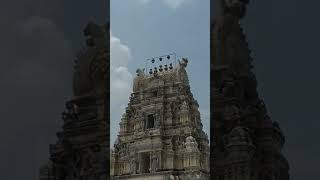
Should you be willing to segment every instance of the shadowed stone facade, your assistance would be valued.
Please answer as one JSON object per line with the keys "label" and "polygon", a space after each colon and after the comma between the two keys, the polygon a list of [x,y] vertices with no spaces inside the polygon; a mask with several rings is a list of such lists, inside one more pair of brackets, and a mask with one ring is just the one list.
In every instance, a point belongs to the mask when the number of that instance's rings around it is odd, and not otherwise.
{"label": "shadowed stone facade", "polygon": [[160,69],[147,75],[140,69],[137,70],[137,75],[134,80],[133,89],[128,106],[122,117],[120,124],[120,131],[111,154],[111,174],[114,179],[133,180],[165,180],[208,179],[209,175],[209,145],[208,138],[202,129],[202,125],[198,108],[200,107],[191,92],[186,69],[188,63],[187,59],[182,58],[175,67],[171,66],[166,69]]}
{"label": "shadowed stone facade", "polygon": [[212,134],[214,142],[211,146],[211,168],[212,178],[216,180],[289,180],[289,166],[287,161],[281,152],[285,139],[278,123],[269,117],[264,102],[259,97],[257,91],[257,82],[252,70],[250,51],[240,24],[240,20],[245,14],[248,0],[215,0],[214,13],[215,13],[212,32],[211,57],[213,61],[211,71],[211,97],[212,107],[211,122],[213,122]]}
{"label": "shadowed stone facade", "polygon": [[101,27],[95,24],[89,23],[84,32],[87,39],[86,47],[78,54],[75,66],[74,81],[74,97],[66,103],[66,111],[62,113],[63,123],[62,131],[57,133],[58,140],[56,144],[50,145],[50,161],[40,169],[39,180],[104,180],[109,179],[109,172],[107,164],[109,161],[109,135],[107,130],[109,127],[107,123],[107,109],[109,109],[107,102],[107,78],[108,69],[107,64],[109,55],[109,51],[107,45],[107,33],[110,27]]}

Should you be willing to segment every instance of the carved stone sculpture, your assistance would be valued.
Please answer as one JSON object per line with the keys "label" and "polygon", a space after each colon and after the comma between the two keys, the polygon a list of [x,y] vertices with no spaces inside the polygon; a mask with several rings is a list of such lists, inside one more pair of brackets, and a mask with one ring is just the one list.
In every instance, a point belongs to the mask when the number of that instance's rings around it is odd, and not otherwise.
{"label": "carved stone sculpture", "polygon": [[215,0],[214,22],[211,33],[211,56],[212,64],[211,69],[212,81],[211,92],[213,107],[213,111],[211,116],[213,139],[212,149],[210,157],[211,171],[214,179],[235,179],[260,180],[265,178],[276,180],[289,180],[289,164],[281,152],[284,142],[284,136],[279,129],[279,125],[275,125],[271,119],[267,114],[266,108],[262,101],[259,97],[257,91],[257,84],[255,76],[252,70],[252,60],[244,32],[241,27],[240,20],[244,18],[249,0]]}
{"label": "carved stone sculpture", "polygon": [[108,49],[106,44],[108,30],[106,27],[97,25],[90,22],[84,32],[87,39],[87,45],[78,56],[75,65],[75,69],[73,81],[73,87],[74,95],[71,100],[66,103],[66,110],[62,115],[64,122],[61,132],[57,132],[58,139],[56,143],[50,146],[50,164],[43,167],[47,167],[46,171],[40,168],[40,180],[91,180],[104,179],[109,175],[109,171],[106,167],[109,156],[108,139],[107,128],[106,99],[106,77],[109,61],[107,58]]}
{"label": "carved stone sculpture", "polygon": [[[115,149],[112,155],[112,176],[115,180],[120,179],[128,180],[161,178],[165,179],[170,177],[170,175],[176,179],[184,180],[187,174],[194,174],[198,172],[202,172],[206,178],[209,178],[209,165],[208,161],[209,153],[208,136],[205,136],[200,121],[200,115],[197,120],[198,124],[192,121],[188,121],[189,117],[197,117],[199,113],[197,101],[193,98],[188,80],[186,69],[188,60],[183,58],[176,66],[169,69],[157,72],[157,75],[153,74],[143,74],[143,70],[137,69],[137,75],[134,79],[133,95],[137,98],[136,102],[129,101],[128,109],[132,109],[133,114],[128,111],[125,114],[126,118],[122,118],[120,125],[124,124],[137,123],[144,126],[138,126],[139,130],[136,127],[133,133],[129,128],[122,128],[118,136],[119,140],[115,144]],[[125,159],[129,156],[121,151],[124,144],[130,144],[136,151],[135,159],[138,165],[136,173],[132,173],[134,170],[134,160],[128,161]],[[184,139],[192,134],[193,137],[188,137],[185,144]],[[131,167],[128,173],[125,167]],[[198,147],[198,143],[201,144],[201,151]],[[185,121],[181,124],[181,117]],[[199,163],[203,161],[207,163]]]}

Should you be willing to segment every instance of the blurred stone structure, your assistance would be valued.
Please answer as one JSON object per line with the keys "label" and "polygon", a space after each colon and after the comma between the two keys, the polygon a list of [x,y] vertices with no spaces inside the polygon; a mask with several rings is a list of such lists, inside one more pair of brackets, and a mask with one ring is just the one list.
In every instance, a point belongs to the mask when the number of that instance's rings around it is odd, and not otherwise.
{"label": "blurred stone structure", "polygon": [[109,56],[109,48],[107,44],[108,39],[109,27],[101,26],[91,23],[89,23],[84,32],[87,39],[86,46],[79,54],[75,63],[74,82],[74,97],[66,103],[66,111],[62,113],[63,124],[62,131],[57,133],[58,140],[56,144],[50,145],[50,158],[47,164],[40,168],[39,180],[104,180],[109,179],[109,170],[107,165],[109,161],[109,124],[107,123],[109,106],[107,86],[107,80]]}
{"label": "blurred stone structure", "polygon": [[252,71],[250,52],[244,33],[240,25],[240,20],[245,16],[246,10],[246,6],[249,0],[214,0],[214,20],[211,32],[211,57],[212,61],[211,74],[211,100],[212,104],[211,117],[213,143],[211,146],[211,175],[214,180],[289,180],[289,166],[287,161],[281,151],[285,142],[285,138],[277,122],[273,121],[268,115],[266,107],[263,101],[259,97],[257,91],[257,82],[255,76]]}
{"label": "blurred stone structure", "polygon": [[133,89],[128,106],[122,117],[120,124],[120,131],[111,154],[111,175],[113,179],[118,180],[178,180],[209,179],[209,144],[208,137],[204,132],[200,117],[199,106],[191,92],[186,69],[188,63],[188,59],[182,58],[177,65],[161,66],[150,70],[148,74],[144,73],[144,69],[138,69],[133,85]]}

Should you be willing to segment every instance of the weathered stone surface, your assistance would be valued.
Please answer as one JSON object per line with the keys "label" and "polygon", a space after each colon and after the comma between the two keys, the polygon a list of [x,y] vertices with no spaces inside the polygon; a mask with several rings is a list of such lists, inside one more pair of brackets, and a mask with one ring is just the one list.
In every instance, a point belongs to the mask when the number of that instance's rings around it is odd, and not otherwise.
{"label": "weathered stone surface", "polygon": [[213,172],[213,179],[221,180],[230,179],[262,180],[289,180],[289,166],[287,161],[284,157],[281,152],[284,142],[284,136],[277,123],[271,120],[267,113],[264,103],[259,97],[257,91],[257,83],[252,70],[250,51],[243,32],[240,25],[240,19],[244,17],[246,8],[248,1],[236,0],[215,0],[216,13],[211,36],[212,40],[211,53],[213,64],[211,70],[212,85],[211,89],[212,107],[213,105],[211,120],[214,126],[213,131],[214,142],[211,146],[211,172]]}
{"label": "weathered stone surface", "polygon": [[198,109],[198,104],[191,93],[186,69],[188,63],[188,59],[182,58],[176,66],[170,69],[158,71],[152,74],[144,74],[143,70],[137,69],[137,75],[134,80],[133,91],[126,112],[123,116],[120,123],[120,131],[111,156],[111,174],[114,179],[123,179],[132,180],[134,179],[167,180],[171,179],[178,180],[205,178],[209,178],[209,144],[207,135],[203,131],[200,116]]}
{"label": "weathered stone surface", "polygon": [[74,77],[74,97],[66,103],[66,111],[62,113],[63,124],[62,131],[57,133],[58,140],[56,144],[50,145],[50,159],[48,163],[40,169],[40,180],[104,180],[109,179],[109,172],[106,165],[109,161],[109,139],[106,109],[107,94],[106,77],[108,51],[106,43],[106,34],[109,29],[90,23],[85,30],[85,35],[88,39],[86,47],[77,58]]}

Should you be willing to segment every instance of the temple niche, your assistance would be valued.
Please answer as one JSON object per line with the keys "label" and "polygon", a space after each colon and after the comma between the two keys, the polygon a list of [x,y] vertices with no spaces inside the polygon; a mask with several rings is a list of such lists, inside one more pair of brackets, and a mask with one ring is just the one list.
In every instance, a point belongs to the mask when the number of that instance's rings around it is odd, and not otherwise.
{"label": "temple niche", "polygon": [[111,178],[116,179],[131,180],[166,180],[209,179],[209,144],[208,137],[202,129],[198,103],[193,97],[191,92],[186,68],[188,63],[188,59],[182,58],[178,63],[162,64],[152,69],[138,69],[136,77],[134,78],[133,89],[126,112],[122,116],[120,124],[120,131],[111,154]]}

